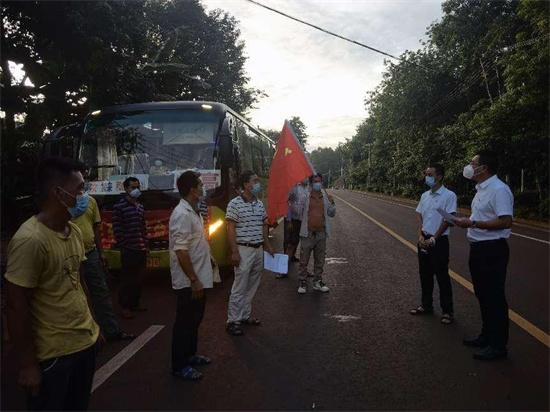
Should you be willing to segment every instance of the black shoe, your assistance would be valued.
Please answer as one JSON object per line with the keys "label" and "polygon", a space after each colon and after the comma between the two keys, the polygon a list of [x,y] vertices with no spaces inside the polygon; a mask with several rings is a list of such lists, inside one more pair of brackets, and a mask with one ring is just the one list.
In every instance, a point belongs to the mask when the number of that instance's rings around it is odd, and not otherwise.
{"label": "black shoe", "polygon": [[489,361],[501,359],[507,359],[507,349],[497,349],[490,346],[487,346],[480,351],[473,354],[473,358],[479,360]]}
{"label": "black shoe", "polygon": [[479,336],[471,339],[467,339],[467,338],[463,340],[463,345],[470,347],[484,348],[488,345],[486,340],[483,336]]}
{"label": "black shoe", "polygon": [[227,333],[233,336],[240,336],[244,334],[244,333],[240,325],[236,323],[227,323],[226,328]]}

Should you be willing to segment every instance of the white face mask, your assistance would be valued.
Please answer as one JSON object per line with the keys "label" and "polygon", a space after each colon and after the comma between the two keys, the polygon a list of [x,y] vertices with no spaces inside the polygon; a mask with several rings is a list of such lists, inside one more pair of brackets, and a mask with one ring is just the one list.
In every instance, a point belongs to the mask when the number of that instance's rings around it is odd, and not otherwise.
{"label": "white face mask", "polygon": [[482,166],[475,168],[470,164],[469,164],[465,166],[463,170],[463,175],[466,179],[470,179],[471,180],[477,173],[478,175],[477,170]]}
{"label": "white face mask", "polygon": [[157,160],[154,162],[155,166],[159,167],[162,166],[163,162],[161,160]]}

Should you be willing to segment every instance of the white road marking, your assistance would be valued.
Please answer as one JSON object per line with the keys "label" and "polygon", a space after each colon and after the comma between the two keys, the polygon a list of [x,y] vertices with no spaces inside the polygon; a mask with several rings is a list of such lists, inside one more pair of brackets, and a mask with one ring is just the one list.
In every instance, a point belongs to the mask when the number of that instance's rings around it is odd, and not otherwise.
{"label": "white road marking", "polygon": [[92,393],[131,358],[134,355],[150,340],[164,328],[164,325],[152,325],[129,344],[120,352],[111,359],[108,362],[95,372],[91,391]]}
{"label": "white road marking", "polygon": [[324,316],[329,318],[337,320],[340,323],[346,323],[354,320],[358,320],[362,318],[360,316],[350,315],[336,315],[324,314]]}
{"label": "white road marking", "polygon": [[325,258],[325,263],[328,264],[346,264],[348,263],[347,258]]}
{"label": "white road marking", "polygon": [[[411,206],[406,205],[396,202],[394,202],[379,198],[374,196],[370,196],[361,192],[358,192],[354,191],[354,193],[363,194],[363,195],[376,200],[382,202],[407,208],[411,209],[416,210],[416,208]],[[518,233],[512,232],[512,235],[524,238],[542,243],[546,244],[550,244],[550,241],[545,240],[524,235]],[[524,226],[526,225],[521,225]],[[541,229],[536,229],[539,230]]]}
{"label": "white road marking", "polygon": [[528,236],[512,232],[511,234],[517,236],[521,237],[535,241],[547,244],[550,244],[550,241],[548,241],[541,239],[535,238]]}

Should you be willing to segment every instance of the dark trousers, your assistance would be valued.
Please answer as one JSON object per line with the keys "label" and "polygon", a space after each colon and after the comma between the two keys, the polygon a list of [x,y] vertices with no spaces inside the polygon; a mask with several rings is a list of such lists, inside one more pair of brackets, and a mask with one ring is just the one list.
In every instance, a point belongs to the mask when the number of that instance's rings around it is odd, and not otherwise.
{"label": "dark trousers", "polygon": [[482,324],[481,336],[483,336],[490,346],[499,349],[504,349],[507,345],[509,329],[508,306],[505,295],[505,285],[507,265],[509,260],[509,248],[505,239],[494,240],[495,241],[471,242],[470,249],[469,266],[475,293],[480,305]]}
{"label": "dark trousers", "polygon": [[87,260],[83,262],[83,267],[86,284],[90,293],[93,309],[102,332],[106,338],[116,337],[121,332],[118,321],[115,315],[113,308],[110,290],[106,282],[106,278],[98,251],[95,249],[86,254]]}
{"label": "dark trousers", "polygon": [[440,304],[443,313],[453,314],[453,307],[452,288],[448,270],[449,256],[449,242],[447,236],[442,236],[436,240],[436,245],[425,250],[418,248],[419,271],[421,283],[422,295],[422,306],[429,310],[433,308],[434,275],[436,277],[440,293]]}
{"label": "dark trousers", "polygon": [[173,327],[172,346],[172,368],[174,371],[179,370],[188,365],[189,358],[197,354],[198,330],[204,315],[206,299],[204,294],[202,299],[196,300],[192,299],[192,293],[191,288],[182,288],[184,289],[175,290],[177,298],[176,320]]}
{"label": "dark trousers", "polygon": [[28,410],[87,410],[88,406],[95,368],[96,350],[96,345],[73,354],[47,360],[40,363],[42,371],[42,380],[38,396],[28,396]]}
{"label": "dark trousers", "polygon": [[146,250],[137,250],[122,248],[121,251],[121,264],[122,268],[121,273],[121,279],[119,290],[119,303],[123,309],[135,309],[139,306],[141,295],[141,279],[146,266]]}

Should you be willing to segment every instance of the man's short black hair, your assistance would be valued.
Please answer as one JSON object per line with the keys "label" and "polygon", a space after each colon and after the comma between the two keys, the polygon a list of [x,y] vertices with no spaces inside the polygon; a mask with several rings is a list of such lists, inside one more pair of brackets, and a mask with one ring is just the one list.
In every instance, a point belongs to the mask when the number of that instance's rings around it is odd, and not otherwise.
{"label": "man's short black hair", "polygon": [[486,166],[491,174],[495,174],[497,173],[498,165],[496,154],[494,152],[487,150],[483,150],[478,153],[479,159],[479,164],[482,165]]}
{"label": "man's short black hair", "polygon": [[177,180],[177,187],[180,194],[182,198],[186,197],[189,193],[192,188],[197,188],[200,182],[200,174],[191,170],[188,170],[180,175]]}
{"label": "man's short black hair", "polygon": [[250,170],[245,170],[247,171],[243,171],[240,175],[238,181],[239,188],[244,189],[244,185],[249,182],[252,176],[256,175],[256,173]]}
{"label": "man's short black hair", "polygon": [[46,199],[50,190],[54,186],[63,186],[70,177],[73,172],[81,172],[81,170],[85,169],[85,165],[78,161],[70,158],[56,157],[50,157],[41,161],[37,168],[35,180],[36,184],[36,191],[39,201],[42,201]]}
{"label": "man's short black hair", "polygon": [[321,173],[317,173],[310,176],[309,180],[311,184],[314,180],[317,176],[318,177],[323,181],[323,175]]}
{"label": "man's short black hair", "polygon": [[136,182],[140,182],[138,181],[140,180],[135,177],[131,176],[131,177],[126,178],[123,183],[124,188],[127,189],[130,185],[131,183]]}
{"label": "man's short black hair", "polygon": [[441,164],[437,163],[433,163],[429,165],[429,168],[433,168],[435,172],[435,174],[442,177],[442,179],[445,175],[445,170],[443,166]]}

